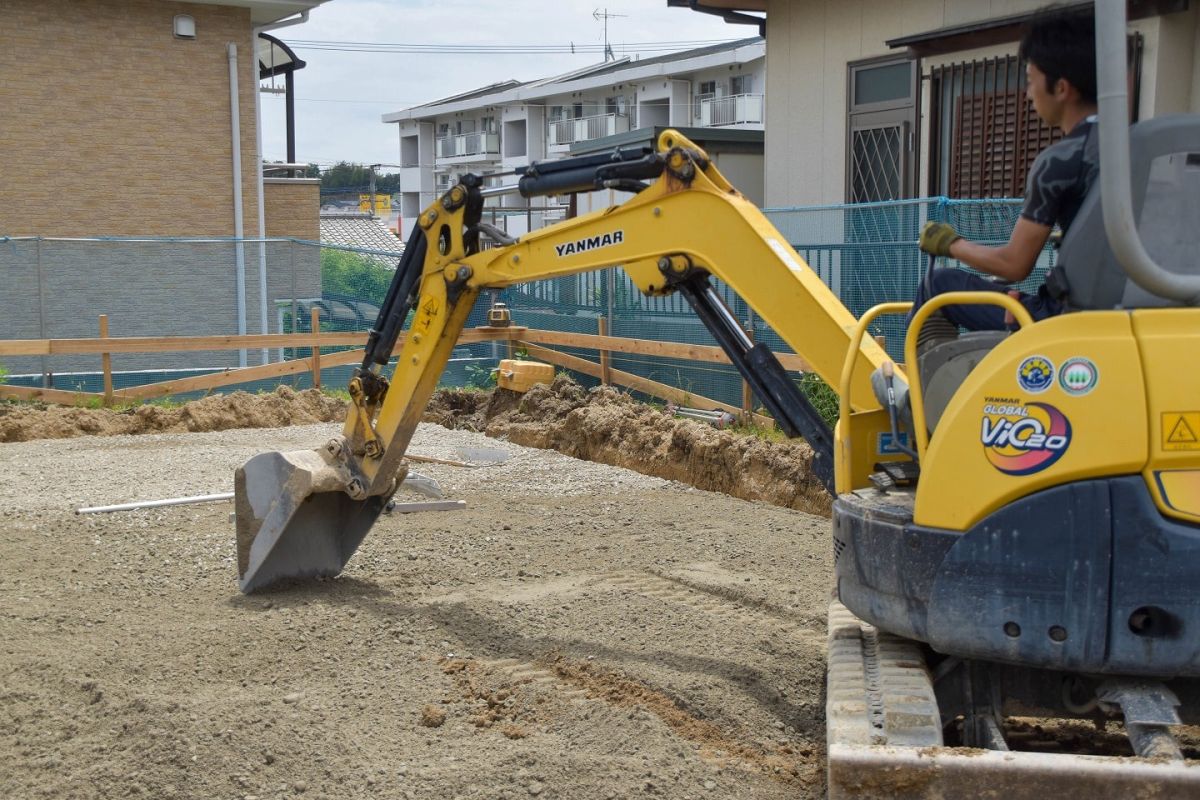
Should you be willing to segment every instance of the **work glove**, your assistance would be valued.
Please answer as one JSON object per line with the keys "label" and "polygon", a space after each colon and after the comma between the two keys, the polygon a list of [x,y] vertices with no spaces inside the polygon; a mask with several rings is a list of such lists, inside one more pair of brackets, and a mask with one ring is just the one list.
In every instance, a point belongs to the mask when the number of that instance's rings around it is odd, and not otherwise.
{"label": "work glove", "polygon": [[962,238],[951,225],[941,222],[930,221],[923,226],[919,240],[919,248],[930,255],[946,257],[950,256],[950,248],[952,243]]}

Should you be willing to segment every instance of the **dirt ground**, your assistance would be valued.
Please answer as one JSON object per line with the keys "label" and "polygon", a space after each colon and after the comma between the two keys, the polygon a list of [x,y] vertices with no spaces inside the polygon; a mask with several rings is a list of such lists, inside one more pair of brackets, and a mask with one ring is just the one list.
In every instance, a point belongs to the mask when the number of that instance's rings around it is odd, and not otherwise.
{"label": "dirt ground", "polygon": [[[474,469],[422,463],[418,471],[439,480],[448,498],[467,500],[466,511],[384,516],[340,578],[246,597],[236,590],[231,502],[77,517],[80,506],[231,490],[233,469],[258,451],[316,447],[336,431],[336,424],[203,432],[10,441],[0,446],[0,671],[0,796],[7,798],[271,798],[283,797],[492,798],[802,798],[823,796],[823,622],[832,578],[828,520],[767,503],[742,500],[670,480],[429,424],[420,427],[410,452],[453,460],[463,446],[503,447],[511,456],[502,464]],[[679,434],[669,425],[661,446],[633,459],[678,449]],[[179,430],[204,429],[184,414]]]}

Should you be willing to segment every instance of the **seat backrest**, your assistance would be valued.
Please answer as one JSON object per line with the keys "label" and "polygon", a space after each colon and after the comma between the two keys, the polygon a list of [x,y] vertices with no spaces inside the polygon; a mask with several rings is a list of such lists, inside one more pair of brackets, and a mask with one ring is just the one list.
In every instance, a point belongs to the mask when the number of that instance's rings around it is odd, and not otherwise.
{"label": "seat backrest", "polygon": [[[1170,115],[1142,121],[1130,129],[1132,199],[1134,215],[1147,253],[1167,271],[1182,274],[1200,274],[1200,115]],[[1059,254],[1059,268],[1068,290],[1066,302],[1071,310],[1134,308],[1179,305],[1175,302],[1151,295],[1129,279],[1114,256],[1106,236],[1103,217],[1100,181],[1095,181],[1063,241]]]}

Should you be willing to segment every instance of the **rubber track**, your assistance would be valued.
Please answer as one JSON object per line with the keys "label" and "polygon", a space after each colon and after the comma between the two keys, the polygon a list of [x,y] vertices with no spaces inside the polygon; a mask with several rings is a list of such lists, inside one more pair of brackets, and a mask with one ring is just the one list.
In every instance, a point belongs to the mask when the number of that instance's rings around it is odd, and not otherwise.
{"label": "rubber track", "polygon": [[827,685],[827,736],[829,743],[929,747],[942,745],[941,722],[935,694],[920,651],[912,642],[877,630],[856,617],[838,602],[833,602],[829,614]]}

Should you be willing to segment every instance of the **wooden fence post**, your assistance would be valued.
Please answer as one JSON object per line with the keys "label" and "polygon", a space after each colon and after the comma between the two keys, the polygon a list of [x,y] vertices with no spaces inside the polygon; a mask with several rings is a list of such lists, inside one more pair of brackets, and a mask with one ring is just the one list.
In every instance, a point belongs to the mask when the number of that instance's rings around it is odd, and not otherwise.
{"label": "wooden fence post", "polygon": [[[602,385],[609,385],[611,382],[611,375],[610,356],[609,351],[601,349],[599,352],[599,361],[601,368],[601,375],[600,377]],[[598,332],[600,336],[608,336],[608,320],[602,316],[598,318]]]}
{"label": "wooden fence post", "polygon": [[[101,354],[103,381],[103,404],[107,407],[113,404],[113,384],[110,352],[104,350]],[[104,339],[109,338],[108,316],[102,313],[99,317],[99,338]]]}
{"label": "wooden fence post", "polygon": [[311,308],[310,316],[312,337],[313,338],[312,353],[312,375],[313,387],[317,389],[321,389],[321,357],[319,339],[320,332],[319,327],[320,309],[315,306]]}

